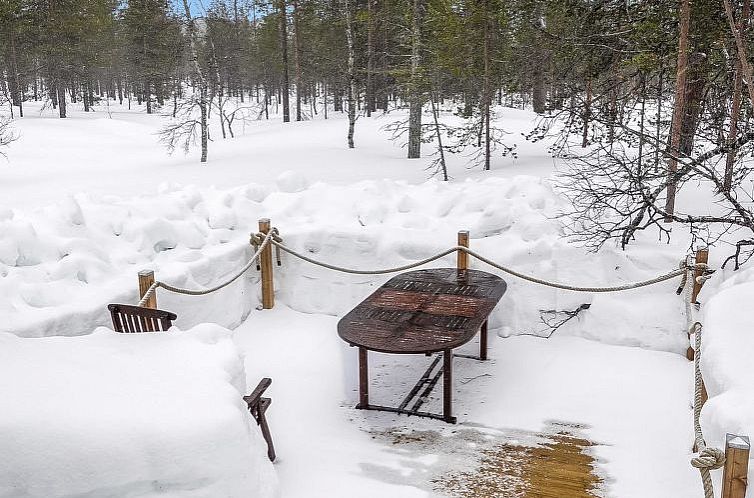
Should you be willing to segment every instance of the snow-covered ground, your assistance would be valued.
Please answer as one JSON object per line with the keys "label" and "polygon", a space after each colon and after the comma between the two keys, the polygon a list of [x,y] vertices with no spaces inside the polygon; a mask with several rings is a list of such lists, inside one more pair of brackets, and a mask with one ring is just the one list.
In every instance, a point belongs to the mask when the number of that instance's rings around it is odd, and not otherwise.
{"label": "snow-covered ground", "polygon": [[[329,119],[285,124],[278,118],[253,122],[236,131],[236,139],[222,140],[219,129],[214,130],[209,147],[209,164],[201,165],[196,147],[187,156],[178,150],[170,157],[159,143],[157,133],[165,121],[159,116],[146,114],[143,109],[130,110],[111,102],[109,112],[106,106],[98,106],[93,113],[82,113],[80,104],[70,106],[70,116],[64,120],[57,119],[52,109],[41,110],[40,105],[30,102],[25,105],[26,117],[15,122],[15,130],[20,138],[6,150],[7,161],[0,157],[0,183],[4,192],[0,204],[17,208],[35,207],[64,200],[66,196],[81,193],[127,197],[157,193],[161,184],[199,185],[225,188],[251,183],[271,183],[281,172],[290,170],[330,184],[349,184],[361,180],[390,178],[419,183],[427,179],[429,172],[424,169],[429,160],[405,160],[405,149],[390,141],[391,133],[383,128],[405,116],[399,112],[358,119],[356,131],[356,150],[349,150],[345,145],[347,122],[343,113],[332,113]],[[511,141],[518,144],[519,158],[497,159],[498,174],[519,174],[523,168],[526,174],[550,174],[553,162],[542,146],[527,143],[517,132],[529,129],[534,121],[531,113],[514,109],[505,109],[506,127],[510,127]],[[466,168],[468,157],[449,157],[450,175],[460,179],[483,174]]]}
{"label": "snow-covered ground", "polygon": [[[427,181],[427,159],[408,160],[382,127],[398,118],[394,114],[357,121],[356,150],[345,148],[343,117],[299,123],[254,122],[235,139],[210,142],[210,163],[200,166],[196,153],[168,157],[156,142],[161,118],[114,106],[88,115],[74,110],[65,122],[27,108],[27,117],[16,123],[21,138],[8,149],[8,162],[0,161],[0,315],[0,331],[26,337],[83,335],[108,322],[107,302],[136,303],[136,271],[151,267],[162,281],[195,289],[219,283],[242,266],[252,252],[247,241],[259,218],[270,217],[287,244],[317,259],[357,268],[382,268],[419,260],[454,244],[457,230],[471,230],[471,246],[492,259],[532,275],[575,284],[608,285],[645,279],[674,269],[687,250],[689,241],[678,235],[670,246],[643,239],[624,252],[608,246],[595,255],[562,240],[558,214],[563,202],[550,186],[553,164],[542,143],[529,144],[519,135],[532,127],[532,114],[504,108],[501,122],[518,148],[519,159],[497,159],[490,173],[467,169],[464,157],[450,158],[451,182]],[[179,314],[178,326],[185,330],[205,321],[235,328],[235,342],[245,355],[249,386],[264,376],[273,376],[271,422],[281,461],[275,464],[284,496],[424,496],[442,493],[431,485],[432,477],[475,462],[474,458],[452,458],[453,431],[475,431],[498,439],[515,431],[542,431],[552,420],[582,426],[605,477],[605,497],[698,496],[702,490],[691,466],[691,366],[681,355],[687,347],[682,300],[674,293],[677,281],[619,294],[582,295],[535,286],[506,276],[510,288],[492,316],[492,361],[484,364],[459,359],[456,395],[459,427],[353,410],[354,355],[335,335],[337,319],[388,278],[337,274],[285,256],[275,272],[278,307],[258,313],[258,277],[255,272],[209,297],[183,297],[158,290],[158,304]],[[704,365],[712,396],[704,414],[708,440],[719,441],[722,431],[752,428],[754,408],[716,410],[716,397],[746,398],[751,382],[738,389],[722,366],[733,348],[751,352],[752,346],[735,334],[724,304],[710,310],[710,357]],[[376,362],[375,393],[397,396],[422,368],[423,357],[384,358]],[[440,443],[413,454],[396,449],[381,434],[397,430],[438,432]],[[546,340],[527,336],[550,333],[540,320],[541,310],[572,310],[584,302],[592,305]],[[739,285],[721,293],[717,301],[736,302]],[[712,281],[702,298],[707,301],[716,291]],[[76,341],[80,338],[35,339],[40,341]],[[453,256],[435,266],[453,266]],[[723,255],[712,252],[712,265]]]}
{"label": "snow-covered ground", "polygon": [[209,323],[188,331],[165,334],[119,334],[103,328],[85,336],[30,339],[0,333],[0,388],[3,398],[0,419],[0,498],[47,498],[56,496],[152,498],[158,496],[182,497],[243,496],[252,488],[258,498],[276,497],[277,478],[266,454],[266,446],[241,397],[247,393],[243,365],[228,331]]}
{"label": "snow-covered ground", "polygon": [[[270,390],[275,405],[270,411],[280,457],[276,465],[284,497],[426,497],[440,491],[432,483],[449,472],[472,469],[479,459],[456,449],[459,437],[468,445],[480,439],[491,445],[524,431],[543,432],[552,421],[583,426],[581,435],[597,443],[591,450],[609,484],[598,496],[662,498],[669,496],[695,496],[699,492],[698,476],[688,463],[691,452],[691,415],[688,402],[691,365],[680,355],[619,346],[610,346],[578,338],[558,337],[548,340],[529,337],[492,338],[488,363],[456,357],[454,401],[459,424],[451,426],[435,421],[353,409],[358,397],[355,382],[357,378],[356,350],[345,346],[335,333],[337,318],[296,312],[282,305],[256,314],[235,331],[235,341],[245,353],[249,382],[268,374],[276,380]],[[375,403],[398,404],[430,360],[421,355],[401,357],[372,353],[370,397]],[[434,442],[414,452],[396,445],[383,434],[396,431],[426,436],[423,431],[431,431]],[[427,406],[434,411],[441,411],[440,388]],[[464,348],[472,354],[476,345],[472,342]]]}

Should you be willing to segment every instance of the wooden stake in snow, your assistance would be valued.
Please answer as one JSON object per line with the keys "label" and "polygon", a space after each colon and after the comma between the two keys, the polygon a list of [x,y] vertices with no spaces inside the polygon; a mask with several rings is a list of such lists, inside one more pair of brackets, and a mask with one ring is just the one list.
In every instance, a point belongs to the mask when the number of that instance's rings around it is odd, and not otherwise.
{"label": "wooden stake in snow", "polygon": [[[696,303],[699,294],[704,283],[704,279],[697,280],[698,277],[702,277],[704,274],[704,269],[696,268],[693,275],[692,292],[690,298],[690,302],[692,305]],[[696,252],[695,258],[695,262],[705,264],[708,262],[709,250],[708,248],[699,247]],[[686,356],[689,361],[694,361],[695,349],[690,345],[687,350]],[[703,386],[703,398],[706,402],[706,389],[705,391]],[[690,329],[688,332],[689,341],[691,341],[691,336],[692,332]]]}
{"label": "wooden stake in snow", "polygon": [[[274,305],[273,265],[272,256],[272,245],[268,244],[262,251],[260,255],[261,278],[262,294],[262,305],[263,309],[272,309]],[[259,220],[258,225],[260,232],[266,235],[270,230],[271,226],[269,219],[264,218]]]}
{"label": "wooden stake in snow", "polygon": [[730,434],[726,434],[725,462],[721,498],[744,498],[746,494],[747,486],[748,463],[750,450],[750,442],[748,437]]}
{"label": "wooden stake in snow", "polygon": [[[468,269],[468,253],[461,251],[457,251],[457,266],[458,270],[464,270]],[[464,230],[458,232],[458,245],[464,247],[469,247],[469,231]]]}
{"label": "wooden stake in snow", "polygon": [[[694,272],[694,278],[692,295],[691,300],[692,304],[696,303],[699,294],[702,288],[704,282],[700,280],[696,280],[704,275],[704,269],[696,268]],[[709,248],[697,248],[695,262],[698,264],[707,264],[709,255]]]}
{"label": "wooden stake in snow", "polygon": [[[154,271],[150,270],[142,270],[138,273],[139,291],[139,299],[143,298],[155,281]],[[156,292],[153,292],[146,302],[144,306],[148,308],[157,309]]]}

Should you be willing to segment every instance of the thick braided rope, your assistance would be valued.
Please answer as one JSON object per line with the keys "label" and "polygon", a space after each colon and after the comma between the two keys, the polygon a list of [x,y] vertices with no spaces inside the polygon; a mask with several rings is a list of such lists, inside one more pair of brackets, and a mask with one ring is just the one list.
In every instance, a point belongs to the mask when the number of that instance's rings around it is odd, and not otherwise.
{"label": "thick braided rope", "polygon": [[573,291],[598,293],[623,291],[651,285],[683,275],[686,271],[685,265],[678,269],[648,280],[610,287],[583,287],[553,282],[524,274],[499,264],[466,247],[456,246],[419,261],[401,266],[375,270],[362,270],[345,267],[324,262],[311,258],[273,239],[272,244],[295,257],[312,264],[332,270],[350,274],[365,275],[375,275],[400,272],[427,264],[457,251],[464,252],[487,264],[504,272],[530,282],[560,289]]}
{"label": "thick braided rope", "polygon": [[151,296],[159,287],[175,293],[194,296],[203,295],[215,292],[229,285],[234,282],[249,270],[253,266],[264,249],[270,244],[273,239],[278,238],[277,234],[277,230],[273,228],[266,235],[262,234],[252,235],[252,243],[257,249],[253,255],[240,271],[230,278],[222,283],[210,288],[202,289],[189,289],[177,287],[160,281],[155,281],[145,293],[139,302],[138,306],[144,306]]}
{"label": "thick braided rope", "polygon": [[694,269],[696,265],[692,264],[691,256],[687,256],[684,266],[687,270],[685,277],[685,311],[689,335],[693,336],[694,350],[694,396],[693,419],[695,443],[698,454],[691,459],[691,465],[699,470],[704,491],[705,498],[715,498],[713,485],[710,474],[710,470],[719,469],[725,464],[725,453],[717,448],[708,448],[704,439],[700,420],[702,401],[703,380],[700,367],[701,355],[701,344],[702,324],[694,319],[694,308],[692,302],[692,292],[696,279],[694,279]]}
{"label": "thick braided rope", "polygon": [[700,369],[701,341],[702,324],[696,321],[693,325],[695,338],[694,343],[695,357],[694,361],[695,367],[694,421],[695,440],[698,453],[695,457],[691,459],[691,465],[698,469],[700,473],[705,495],[705,498],[715,498],[710,472],[712,470],[721,468],[725,462],[725,454],[721,449],[707,447],[703,435],[700,421],[700,417],[702,405],[702,377]]}

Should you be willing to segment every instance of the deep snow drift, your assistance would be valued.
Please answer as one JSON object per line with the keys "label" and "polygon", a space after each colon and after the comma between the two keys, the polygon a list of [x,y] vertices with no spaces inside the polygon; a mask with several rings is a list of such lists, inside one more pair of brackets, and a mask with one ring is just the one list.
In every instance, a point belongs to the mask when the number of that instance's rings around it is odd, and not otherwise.
{"label": "deep snow drift", "polygon": [[247,393],[243,364],[230,337],[230,332],[215,325],[205,325],[183,332],[174,329],[164,334],[119,334],[102,328],[85,337],[28,339],[0,333],[0,390],[3,394],[0,422],[0,498],[98,497],[155,497],[216,498],[222,496],[249,496],[249,490],[255,490],[254,497],[269,498],[276,496],[276,477],[266,454],[266,446],[241,397]]}
{"label": "deep snow drift", "polygon": [[[752,334],[751,303],[754,299],[754,271],[748,269],[705,289],[703,296],[708,302],[704,307],[702,345],[702,368],[705,384],[709,398],[702,411],[702,421],[708,443],[719,448],[725,448],[725,433],[754,437],[754,369],[751,358],[754,353],[754,338]],[[754,462],[749,461],[750,483],[754,478]]]}
{"label": "deep snow drift", "polygon": [[[422,259],[454,245],[457,230],[470,229],[472,247],[496,261],[537,277],[579,284],[617,284],[649,278],[676,268],[681,248],[670,246],[660,251],[642,244],[625,253],[606,247],[598,258],[561,240],[557,215],[560,201],[547,182],[535,177],[492,178],[449,183],[430,181],[415,186],[392,180],[366,181],[346,186],[310,182],[300,175],[290,172],[281,174],[273,186],[251,184],[227,190],[194,187],[166,188],[160,194],[127,199],[79,194],[56,209],[7,212],[0,226],[7,235],[0,243],[0,290],[7,298],[0,306],[6,318],[1,329],[25,336],[69,335],[108,323],[103,308],[109,301],[137,302],[135,277],[139,269],[151,267],[162,281],[197,289],[218,283],[245,263],[251,252],[247,241],[259,218],[270,217],[287,244],[320,260],[363,269],[386,268]],[[569,324],[563,331],[606,342],[679,352],[686,351],[681,302],[673,291],[678,282],[668,282],[650,288],[613,295],[590,296],[553,290],[506,277],[511,287],[493,317],[493,325],[506,335],[522,333],[547,334],[539,323],[540,310],[576,308],[585,301],[593,305],[577,328]],[[283,254],[282,267],[276,269],[276,285],[280,299],[296,310],[312,313],[343,314],[387,278],[344,275],[320,269]],[[187,327],[206,320],[233,328],[257,305],[256,274],[252,273],[217,294],[198,299],[158,292],[161,305],[178,313],[180,326]],[[454,265],[452,255],[435,265]],[[473,261],[474,267],[491,270]]]}

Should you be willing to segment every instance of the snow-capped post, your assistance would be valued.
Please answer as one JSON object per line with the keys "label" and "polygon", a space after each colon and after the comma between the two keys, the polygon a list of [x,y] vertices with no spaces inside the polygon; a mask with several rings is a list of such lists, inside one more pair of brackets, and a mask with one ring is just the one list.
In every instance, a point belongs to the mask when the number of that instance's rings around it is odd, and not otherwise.
{"label": "snow-capped post", "polygon": [[[262,251],[260,255],[261,278],[262,298],[262,305],[263,309],[272,309],[274,305],[273,267],[272,250],[272,244],[268,244]],[[263,234],[267,235],[271,228],[270,220],[266,218],[258,220],[259,231]]]}
{"label": "snow-capped post", "polygon": [[[468,253],[458,250],[457,253],[457,270],[464,270],[468,269]],[[463,230],[458,232],[458,240],[457,245],[468,248],[469,246],[469,231]]]}
{"label": "snow-capped post", "polygon": [[[694,278],[692,296],[691,300],[693,304],[697,302],[697,299],[703,285],[703,281],[697,281],[698,278],[704,275],[704,269],[696,268],[694,274]],[[709,248],[697,248],[695,262],[697,264],[708,264]]]}
{"label": "snow-capped post", "polygon": [[[138,272],[139,292],[139,297],[141,300],[154,283],[155,279],[153,270],[142,270]],[[146,302],[144,306],[148,308],[157,309],[156,292],[153,291],[151,295]]]}
{"label": "snow-capped post", "polygon": [[750,441],[748,437],[731,434],[726,434],[725,462],[721,498],[745,498],[747,487],[748,463],[750,450]]}

